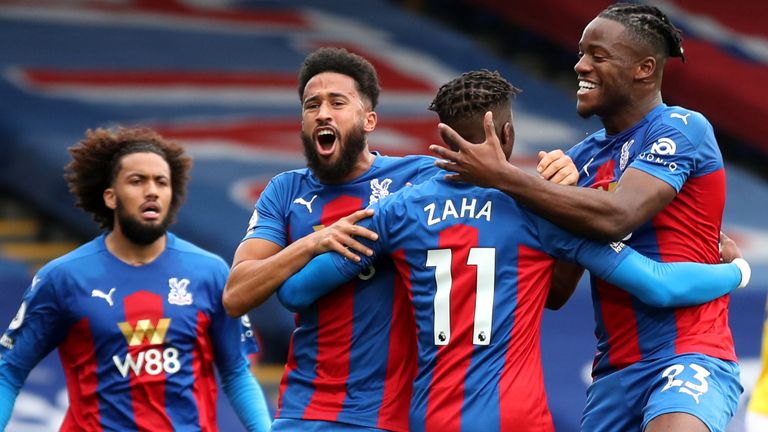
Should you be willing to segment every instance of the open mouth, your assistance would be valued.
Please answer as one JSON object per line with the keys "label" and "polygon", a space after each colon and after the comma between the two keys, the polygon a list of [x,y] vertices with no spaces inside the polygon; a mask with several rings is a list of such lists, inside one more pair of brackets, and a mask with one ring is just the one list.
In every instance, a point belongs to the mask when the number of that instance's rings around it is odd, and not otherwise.
{"label": "open mouth", "polygon": [[149,202],[142,205],[140,209],[142,216],[145,220],[155,220],[159,219],[160,215],[160,207],[157,203]]}
{"label": "open mouth", "polygon": [[585,80],[579,80],[578,84],[578,88],[577,95],[580,95],[585,94],[592,90],[593,90],[598,87],[597,86],[596,84]]}
{"label": "open mouth", "polygon": [[324,156],[328,156],[333,154],[337,140],[337,136],[336,132],[333,128],[327,127],[317,128],[316,135],[316,141],[318,149],[318,154]]}

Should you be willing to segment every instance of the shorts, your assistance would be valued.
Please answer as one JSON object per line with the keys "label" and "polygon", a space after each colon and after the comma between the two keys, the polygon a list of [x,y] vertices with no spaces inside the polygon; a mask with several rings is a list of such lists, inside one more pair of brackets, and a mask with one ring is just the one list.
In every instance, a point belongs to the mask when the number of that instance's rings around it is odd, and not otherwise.
{"label": "shorts", "polygon": [[587,402],[581,421],[581,430],[585,432],[642,432],[648,423],[659,415],[676,412],[688,413],[700,419],[713,432],[723,432],[736,411],[743,388],[740,383],[740,371],[737,363],[699,354],[683,354],[675,356],[638,362],[623,369],[599,378],[590,385],[587,391]]}

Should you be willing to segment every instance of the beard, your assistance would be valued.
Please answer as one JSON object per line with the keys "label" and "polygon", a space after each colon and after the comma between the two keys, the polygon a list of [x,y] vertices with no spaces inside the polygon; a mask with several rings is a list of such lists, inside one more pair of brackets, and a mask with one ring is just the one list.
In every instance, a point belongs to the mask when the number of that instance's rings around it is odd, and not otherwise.
{"label": "beard", "polygon": [[152,243],[165,234],[170,223],[171,219],[170,214],[166,216],[163,220],[157,223],[145,223],[134,217],[130,216],[118,197],[116,201],[116,215],[122,232],[128,240],[138,245],[146,246]]}
{"label": "beard", "polygon": [[365,134],[362,125],[358,128],[354,128],[344,139],[342,144],[341,140],[341,136],[337,133],[337,139],[341,148],[339,157],[335,162],[328,164],[323,161],[318,154],[315,147],[315,143],[311,135],[306,134],[302,131],[301,136],[307,165],[316,177],[325,183],[336,183],[347,177],[351,173],[361,154],[366,148]]}

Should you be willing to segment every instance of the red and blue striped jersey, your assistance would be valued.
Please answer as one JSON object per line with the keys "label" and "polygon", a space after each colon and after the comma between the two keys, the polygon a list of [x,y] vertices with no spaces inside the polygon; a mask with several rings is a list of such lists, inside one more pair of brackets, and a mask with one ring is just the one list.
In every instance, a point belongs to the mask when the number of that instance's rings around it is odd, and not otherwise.
{"label": "red and blue striped jersey", "polygon": [[[297,419],[333,421],[397,431],[407,431],[407,413],[415,367],[415,339],[413,319],[406,291],[400,287],[391,261],[383,259],[359,274],[355,280],[340,287],[297,314],[297,327],[292,335],[287,362],[280,389],[277,417]],[[285,246],[357,210],[362,209],[411,183],[418,183],[431,177],[439,171],[434,165],[434,157],[412,156],[401,158],[376,155],[370,170],[348,183],[333,185],[321,184],[308,168],[281,173],[272,179],[260,197],[246,238],[260,238]]]}
{"label": "red and blue striped jersey", "polygon": [[592,271],[608,274],[623,260],[628,250],[619,244],[613,247],[577,238],[526,210],[499,190],[479,188],[463,183],[448,182],[439,177],[405,190],[374,205],[374,216],[359,223],[380,234],[377,242],[367,242],[376,253],[358,264],[333,253],[335,264],[342,274],[350,277],[362,266],[391,256],[412,302],[418,333],[418,368],[410,410],[410,431],[458,432],[463,431],[506,431],[537,432],[554,430],[544,388],[540,348],[540,322],[551,279],[555,257],[580,262]]}
{"label": "red and blue striped jersey", "polygon": [[[604,130],[598,131],[568,151],[580,172],[579,185],[612,191],[625,170],[631,167],[647,173],[667,183],[677,191],[677,195],[668,206],[633,232],[625,243],[649,258],[664,262],[691,261],[705,263],[719,263],[719,236],[726,193],[725,173],[721,154],[710,123],[699,113],[682,108],[660,104],[633,127],[613,136],[607,136]],[[598,376],[620,369],[638,361],[694,352],[705,354],[726,360],[736,360],[731,332],[728,325],[729,295],[699,306],[662,309],[648,306],[627,293],[597,278],[592,278],[592,292],[598,342],[593,375]]]}
{"label": "red and blue striped jersey", "polygon": [[217,389],[213,365],[221,372],[242,368],[248,354],[258,350],[248,322],[229,318],[225,312],[221,300],[229,266],[220,258],[168,233],[166,250],[150,264],[131,267],[107,251],[104,234],[44,266],[37,274],[24,296],[21,308],[2,339],[2,359],[28,372],[48,353],[57,346],[65,373],[70,403],[61,430],[68,431],[144,430],[161,431],[187,430],[216,431],[216,399]]}

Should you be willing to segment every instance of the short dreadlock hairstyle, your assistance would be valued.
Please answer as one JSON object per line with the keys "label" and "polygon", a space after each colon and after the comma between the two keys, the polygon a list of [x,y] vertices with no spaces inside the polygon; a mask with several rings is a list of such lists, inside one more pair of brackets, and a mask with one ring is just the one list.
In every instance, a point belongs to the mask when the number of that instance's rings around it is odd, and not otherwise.
{"label": "short dreadlock hairstyle", "polygon": [[100,128],[95,130],[87,130],[84,139],[68,149],[72,159],[65,167],[65,178],[71,191],[77,199],[76,205],[89,213],[102,229],[112,230],[114,221],[113,210],[106,206],[103,199],[103,192],[111,187],[120,169],[122,157],[134,153],[147,152],[159,154],[170,166],[172,197],[168,217],[172,223],[176,213],[184,200],[192,161],[179,144],[166,140],[157,133],[148,129],[140,128],[120,128],[113,130]]}
{"label": "short dreadlock hairstyle", "polygon": [[678,57],[685,62],[681,31],[674,26],[666,15],[656,7],[651,5],[628,3],[616,3],[603,10],[597,17],[609,19],[621,23],[626,29],[630,37],[637,42],[649,45],[653,50],[665,59],[669,57]]}
{"label": "short dreadlock hairstyle", "polygon": [[449,122],[460,117],[469,117],[477,115],[482,115],[486,112],[508,102],[521,91],[512,85],[497,72],[484,69],[477,71],[467,72],[441,86],[428,109],[437,113],[441,121]]}
{"label": "short dreadlock hairstyle", "polygon": [[299,98],[303,101],[304,90],[308,81],[316,75],[325,72],[334,72],[349,76],[355,81],[357,91],[369,101],[373,110],[376,106],[379,98],[380,88],[377,73],[372,64],[364,58],[343,48],[329,47],[324,47],[316,50],[306,57],[299,72],[299,79],[298,90]]}

